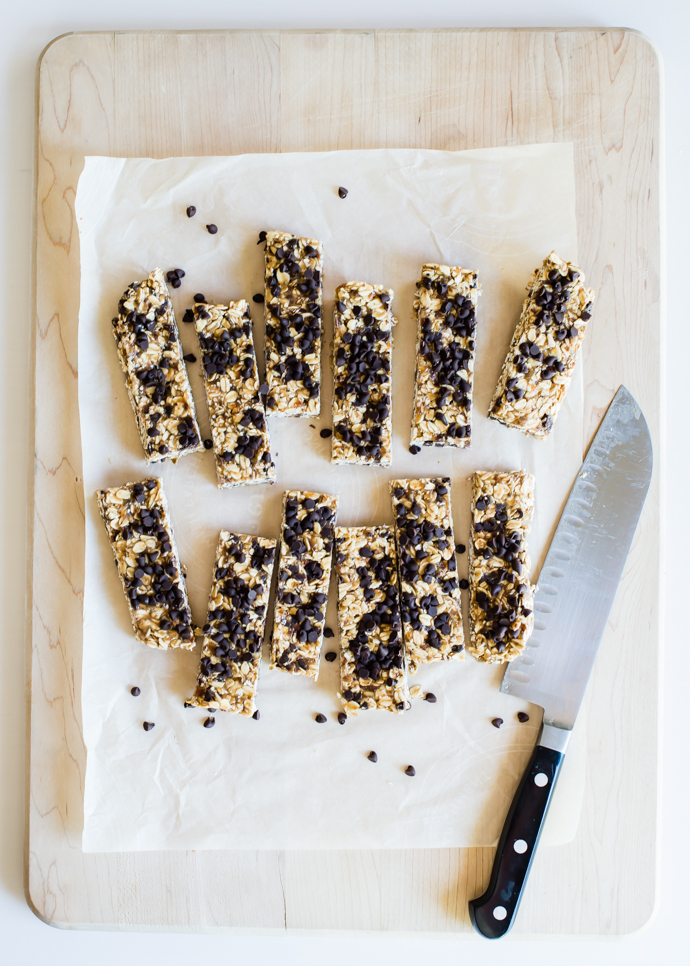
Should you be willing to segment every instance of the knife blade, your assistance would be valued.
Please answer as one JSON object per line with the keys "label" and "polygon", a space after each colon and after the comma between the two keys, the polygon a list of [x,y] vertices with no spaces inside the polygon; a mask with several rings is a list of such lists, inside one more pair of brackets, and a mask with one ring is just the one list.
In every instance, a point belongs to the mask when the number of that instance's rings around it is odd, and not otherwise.
{"label": "knife blade", "polygon": [[506,669],[500,691],[523,698],[545,710],[540,738],[511,805],[500,838],[488,889],[469,904],[472,923],[485,938],[501,938],[513,924],[570,736],[575,723],[649,487],[653,462],[651,439],[644,416],[630,392],[621,385],[601,423],[573,485],[545,559],[534,600],[534,631],[523,652]]}

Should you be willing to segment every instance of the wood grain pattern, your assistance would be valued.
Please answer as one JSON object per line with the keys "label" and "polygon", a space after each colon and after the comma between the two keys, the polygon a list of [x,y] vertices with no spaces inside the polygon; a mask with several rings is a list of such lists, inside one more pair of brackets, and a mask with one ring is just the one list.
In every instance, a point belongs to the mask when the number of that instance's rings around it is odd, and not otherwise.
{"label": "wood grain pattern", "polygon": [[[35,467],[31,513],[31,739],[27,897],[39,917],[65,927],[423,934],[471,936],[466,899],[483,892],[492,860],[492,849],[356,852],[177,852],[86,855],[80,851],[85,753],[80,724],[84,519],[77,392],[79,249],[73,202],[85,154],[154,157],[389,147],[460,149],[538,142],[575,142],[580,262],[599,298],[584,352],[588,439],[619,384],[624,381],[645,410],[660,466],[660,410],[659,69],[655,52],[642,36],[624,30],[431,30],[427,31],[165,32],[72,34],[58,39],[45,51],[39,64],[35,216]],[[588,777],[581,826],[573,843],[540,851],[513,935],[620,935],[639,929],[651,914],[655,899],[659,545],[659,474],[657,470],[593,676],[588,731]]]}

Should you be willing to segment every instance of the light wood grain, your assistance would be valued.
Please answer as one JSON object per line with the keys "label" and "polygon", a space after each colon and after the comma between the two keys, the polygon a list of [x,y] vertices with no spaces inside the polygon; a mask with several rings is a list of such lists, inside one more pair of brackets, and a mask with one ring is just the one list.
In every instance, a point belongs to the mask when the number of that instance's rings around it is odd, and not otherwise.
{"label": "light wood grain", "polygon": [[538,142],[575,142],[580,260],[599,297],[584,358],[588,439],[621,381],[641,403],[654,439],[657,470],[593,676],[588,728],[588,777],[581,825],[573,843],[540,851],[513,935],[620,935],[636,930],[650,917],[655,899],[658,649],[660,404],[659,69],[655,52],[642,36],[624,30],[431,30],[427,31],[165,32],[76,34],[58,38],[39,63],[35,214],[35,468],[31,512],[31,738],[27,896],[38,916],[65,927],[422,934],[471,936],[466,900],[484,890],[492,859],[492,849],[356,852],[240,852],[84,854],[80,851],[85,754],[80,718],[84,519],[77,392],[79,249],[74,213],[76,187],[85,154],[152,157],[390,147],[461,149]]}

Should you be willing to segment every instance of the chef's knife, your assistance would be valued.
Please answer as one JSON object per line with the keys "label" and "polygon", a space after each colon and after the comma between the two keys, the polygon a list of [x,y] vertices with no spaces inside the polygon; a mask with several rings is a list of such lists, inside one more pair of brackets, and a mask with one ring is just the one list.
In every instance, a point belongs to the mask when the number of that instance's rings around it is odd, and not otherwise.
{"label": "chef's knife", "polygon": [[621,385],[602,422],[572,488],[544,562],[534,600],[534,631],[523,652],[506,668],[501,690],[544,708],[541,736],[511,804],[500,839],[487,891],[469,903],[472,922],[479,933],[488,938],[500,938],[512,927],[564,756],[617,589],[650,482],[652,470],[652,446],[647,424],[633,396]]}

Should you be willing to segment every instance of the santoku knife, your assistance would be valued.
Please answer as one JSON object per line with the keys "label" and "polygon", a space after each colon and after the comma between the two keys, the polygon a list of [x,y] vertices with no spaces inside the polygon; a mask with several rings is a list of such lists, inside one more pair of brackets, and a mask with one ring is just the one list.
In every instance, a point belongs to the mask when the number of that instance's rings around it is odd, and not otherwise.
{"label": "santoku knife", "polygon": [[534,600],[534,631],[524,650],[506,669],[501,690],[544,708],[541,735],[508,813],[498,845],[488,890],[469,903],[472,922],[479,933],[488,938],[500,938],[512,927],[564,756],[617,589],[650,482],[652,470],[652,446],[647,424],[633,396],[621,386],[601,423],[574,484],[544,562]]}

